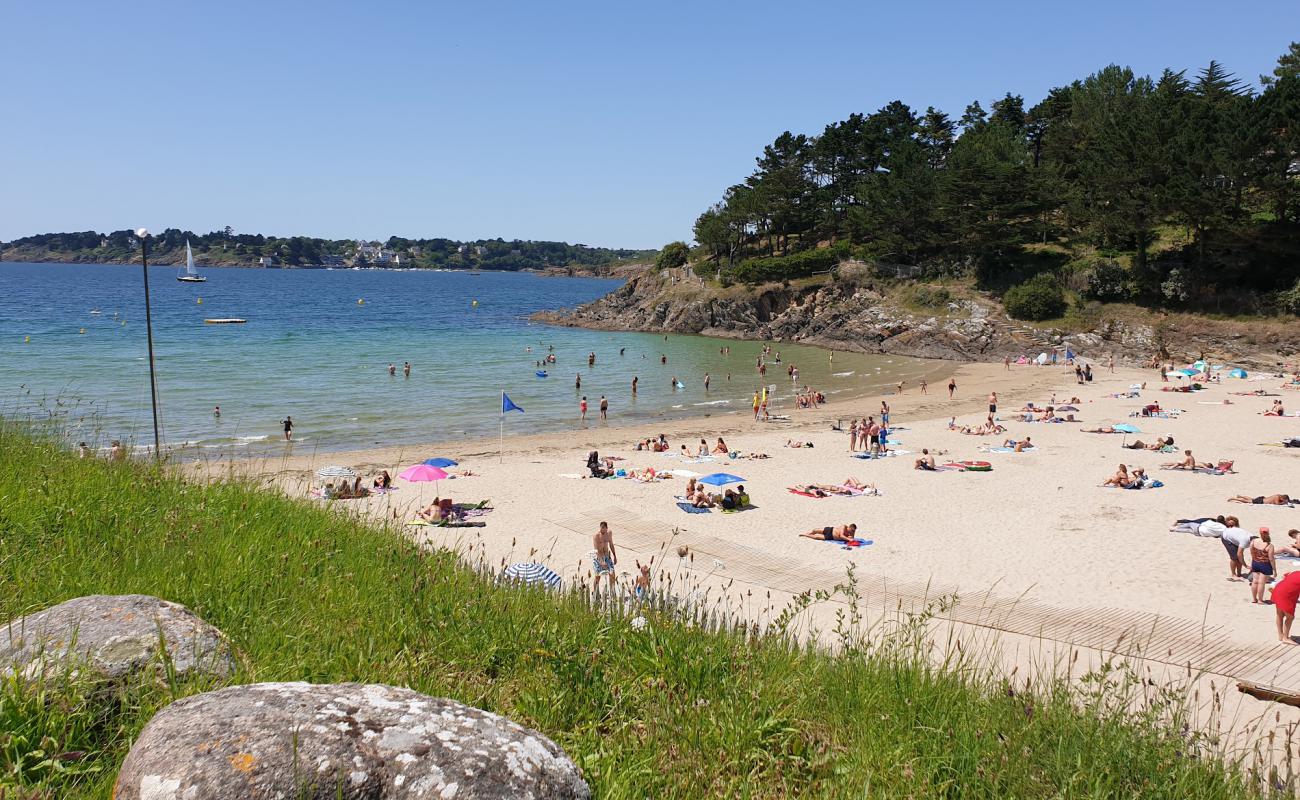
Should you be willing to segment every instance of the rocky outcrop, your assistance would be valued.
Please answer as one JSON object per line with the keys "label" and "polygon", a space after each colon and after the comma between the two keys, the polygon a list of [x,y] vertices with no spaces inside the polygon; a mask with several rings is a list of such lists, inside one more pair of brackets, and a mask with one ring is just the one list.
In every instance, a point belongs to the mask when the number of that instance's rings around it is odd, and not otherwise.
{"label": "rocky outcrop", "polygon": [[1198,322],[1180,326],[1162,322],[1161,327],[1106,318],[1091,331],[1069,332],[1040,328],[1008,318],[998,303],[980,296],[959,299],[929,313],[917,313],[866,281],[833,280],[810,286],[766,285],[752,288],[734,287],[720,289],[706,286],[683,270],[674,274],[648,273],[635,277],[604,298],[572,310],[539,314],[535,319],[554,324],[602,329],[689,333],[735,338],[801,342],[847,350],[963,361],[1003,359],[1067,346],[1087,358],[1099,359],[1114,354],[1119,361],[1143,362],[1166,346],[1171,346],[1173,360],[1202,351],[1249,365],[1276,366],[1281,358],[1300,349],[1300,325],[1291,336],[1276,333],[1256,338],[1226,331]]}
{"label": "rocky outcrop", "polygon": [[205,674],[221,677],[231,674],[235,666],[232,649],[224,634],[181,605],[145,595],[94,595],[77,598],[0,625],[0,672],[19,671],[29,675],[71,663],[78,669],[85,665],[107,679],[117,679],[148,670],[160,673],[166,668],[159,647],[163,648],[174,675]]}
{"label": "rocky outcrop", "polygon": [[449,700],[429,697],[408,689],[377,685],[343,684],[267,683],[233,687],[185,698],[161,710],[144,729],[123,763],[113,794],[114,800],[274,800],[278,798],[306,798],[312,800],[387,800],[399,798],[588,798],[590,791],[573,762],[549,739],[502,717]]}

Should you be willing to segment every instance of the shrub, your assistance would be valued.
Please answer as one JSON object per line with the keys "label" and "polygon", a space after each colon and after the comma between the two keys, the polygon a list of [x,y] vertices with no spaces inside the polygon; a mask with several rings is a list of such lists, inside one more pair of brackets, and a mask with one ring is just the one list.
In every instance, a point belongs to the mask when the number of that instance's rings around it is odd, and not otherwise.
{"label": "shrub", "polygon": [[655,269],[669,269],[681,267],[686,264],[689,256],[689,248],[684,242],[676,241],[665,245],[656,258]]}
{"label": "shrub", "polygon": [[1095,265],[1087,274],[1084,292],[1089,298],[1105,302],[1120,302],[1129,298],[1130,294],[1128,283],[1128,271],[1121,265],[1112,261],[1105,261]]}
{"label": "shrub", "polygon": [[1299,278],[1291,289],[1278,293],[1278,303],[1280,307],[1284,312],[1294,314],[1300,316],[1300,280]]}
{"label": "shrub", "polygon": [[911,299],[914,304],[927,308],[941,308],[946,306],[952,299],[951,293],[945,287],[922,284],[916,284],[911,291]]}
{"label": "shrub", "polygon": [[1059,317],[1066,309],[1066,301],[1063,288],[1059,280],[1055,276],[1048,273],[1042,273],[1027,281],[1008,290],[1002,300],[1009,316],[1016,319],[1036,321]]}
{"label": "shrub", "polygon": [[748,259],[726,270],[733,279],[750,284],[772,281],[787,280],[805,277],[832,269],[848,251],[846,247],[838,245],[830,248],[812,249],[784,256]]}

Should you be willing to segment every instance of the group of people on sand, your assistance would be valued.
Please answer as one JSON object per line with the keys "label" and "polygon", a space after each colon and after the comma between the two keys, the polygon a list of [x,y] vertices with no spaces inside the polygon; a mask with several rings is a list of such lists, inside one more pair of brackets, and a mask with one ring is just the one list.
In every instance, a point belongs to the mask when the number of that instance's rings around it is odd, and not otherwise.
{"label": "group of people on sand", "polygon": [[727,488],[721,493],[711,493],[705,489],[705,485],[697,481],[696,477],[690,477],[688,481],[684,495],[685,501],[696,508],[710,508],[719,507],[724,510],[738,510],[746,508],[752,504],[751,499],[743,484],[739,485],[735,489]]}
{"label": "group of people on sand", "polygon": [[802,391],[796,394],[796,407],[802,409],[815,409],[826,402],[824,393],[805,386]]}
{"label": "group of people on sand", "polygon": [[864,419],[851,420],[848,427],[850,439],[848,448],[852,452],[866,452],[872,455],[886,455],[888,451],[888,406],[882,402],[882,419],[879,424],[874,416],[869,416]]}
{"label": "group of people on sand", "polygon": [[1279,641],[1289,644],[1297,644],[1291,637],[1297,602],[1300,597],[1300,570],[1289,573],[1273,586],[1271,597],[1266,597],[1269,582],[1278,574],[1277,560],[1279,556],[1300,557],[1300,529],[1290,529],[1287,533],[1288,542],[1280,545],[1273,542],[1269,527],[1260,527],[1255,535],[1244,530],[1236,516],[1220,516],[1177,520],[1169,530],[1220,540],[1228,556],[1229,581],[1246,581],[1250,584],[1252,604],[1272,603],[1275,607],[1276,629]]}
{"label": "group of people on sand", "polygon": [[1116,473],[1101,484],[1104,487],[1117,487],[1127,489],[1140,489],[1152,486],[1155,482],[1146,473],[1144,468],[1135,467],[1130,471],[1126,464],[1122,463],[1118,465]]}

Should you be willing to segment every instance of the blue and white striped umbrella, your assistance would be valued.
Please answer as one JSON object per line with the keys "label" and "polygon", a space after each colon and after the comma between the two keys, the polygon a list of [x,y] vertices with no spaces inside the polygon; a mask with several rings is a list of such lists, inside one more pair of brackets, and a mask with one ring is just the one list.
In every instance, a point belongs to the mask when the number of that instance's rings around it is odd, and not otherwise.
{"label": "blue and white striped umbrella", "polygon": [[557,588],[562,581],[559,575],[544,565],[534,562],[520,562],[508,566],[503,572],[503,577],[518,581],[527,584],[542,584],[549,588]]}
{"label": "blue and white striped umbrella", "polygon": [[336,465],[331,465],[318,470],[317,475],[323,478],[353,478],[357,477],[357,472],[349,467]]}

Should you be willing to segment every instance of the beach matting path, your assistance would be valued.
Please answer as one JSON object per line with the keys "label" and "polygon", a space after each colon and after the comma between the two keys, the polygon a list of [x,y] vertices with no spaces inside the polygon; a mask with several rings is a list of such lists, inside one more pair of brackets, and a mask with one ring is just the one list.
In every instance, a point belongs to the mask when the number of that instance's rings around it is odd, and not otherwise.
{"label": "beach matting path", "polygon": [[[1221,627],[1190,619],[1138,610],[1102,607],[1062,608],[1024,598],[985,593],[966,599],[955,588],[931,582],[912,581],[859,571],[853,575],[853,585],[860,599],[878,607],[917,612],[933,607],[940,598],[958,598],[938,616],[949,622],[1158,664],[1196,675],[1216,675],[1300,696],[1300,647],[1279,647],[1275,644],[1244,645],[1231,639]],[[794,596],[804,593],[828,592],[846,585],[848,575],[690,530],[639,517],[635,512],[615,506],[558,517],[548,517],[544,520],[587,539],[603,520],[615,531],[615,546],[663,560],[684,544],[701,562],[689,568],[710,577]],[[830,602],[846,602],[832,592]]]}

